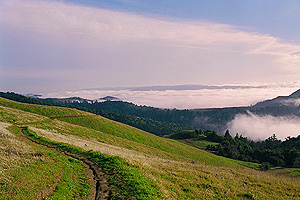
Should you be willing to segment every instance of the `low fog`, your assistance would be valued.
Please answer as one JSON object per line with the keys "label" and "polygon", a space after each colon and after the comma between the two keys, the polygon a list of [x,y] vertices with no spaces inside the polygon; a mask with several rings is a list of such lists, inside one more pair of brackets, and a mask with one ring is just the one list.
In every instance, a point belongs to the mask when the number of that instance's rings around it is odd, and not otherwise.
{"label": "low fog", "polygon": [[285,140],[289,136],[294,137],[300,135],[300,118],[295,116],[284,116],[276,117],[269,115],[265,115],[261,116],[248,112],[248,114],[240,114],[236,115],[234,120],[233,120],[227,124],[229,130],[232,136],[234,136],[238,133],[243,136],[256,141],[264,140],[271,136],[271,135],[276,134],[277,138],[281,140]]}
{"label": "low fog", "polygon": [[[252,104],[255,104],[260,101],[274,98],[279,95],[289,95],[293,92],[299,89],[300,82],[296,82],[285,85],[279,85],[277,82],[276,85],[254,85],[242,86],[238,85],[229,87],[228,85],[209,86],[204,87],[202,84],[203,89],[194,89],[200,86],[193,85],[194,88],[175,90],[173,86],[165,90],[158,90],[157,87],[145,87],[144,90],[141,88],[135,90],[128,88],[119,89],[109,88],[105,90],[103,89],[93,89],[73,91],[68,91],[43,94],[43,98],[56,97],[72,97],[76,96],[89,99],[96,99],[107,96],[113,96],[125,101],[132,102],[139,105],[144,105],[162,108],[192,109],[199,108],[216,108],[227,107],[248,106]],[[152,88],[150,90],[146,88]]]}

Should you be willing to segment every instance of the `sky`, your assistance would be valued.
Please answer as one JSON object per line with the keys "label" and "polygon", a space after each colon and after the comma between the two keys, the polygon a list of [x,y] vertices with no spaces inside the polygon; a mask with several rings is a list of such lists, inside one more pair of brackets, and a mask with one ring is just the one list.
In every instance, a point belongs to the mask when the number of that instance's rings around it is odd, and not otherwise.
{"label": "sky", "polygon": [[[219,107],[249,105],[261,100],[291,93],[300,88],[300,0],[246,0],[242,1],[230,0],[188,0],[184,1],[174,0],[74,0],[68,1],[56,0],[0,0],[0,90],[17,92],[22,94],[29,93],[41,94],[45,97],[74,95],[95,98],[113,94],[121,99],[152,106],[174,108]],[[132,87],[155,86],[175,86],[177,85],[195,85],[216,86],[220,88],[203,89],[134,91],[125,88]],[[238,86],[250,86],[246,88],[240,87],[226,89],[225,85]],[[104,90],[91,90],[91,88],[111,88]],[[111,89],[122,86],[122,90]]]}

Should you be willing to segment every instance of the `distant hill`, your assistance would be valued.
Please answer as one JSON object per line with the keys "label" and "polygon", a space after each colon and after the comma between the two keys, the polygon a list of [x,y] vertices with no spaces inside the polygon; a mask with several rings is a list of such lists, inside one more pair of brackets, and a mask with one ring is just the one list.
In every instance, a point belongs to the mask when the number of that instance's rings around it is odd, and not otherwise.
{"label": "distant hill", "polygon": [[70,97],[68,98],[52,98],[40,99],[42,100],[49,103],[56,103],[60,104],[67,103],[76,103],[74,102],[79,103],[87,102],[91,101],[83,98],[77,97]]}
{"label": "distant hill", "polygon": [[44,98],[46,99],[40,98],[41,100],[49,103],[62,104],[79,103],[89,103],[91,104],[97,102],[114,101],[122,101],[119,98],[111,96],[108,96],[104,97],[92,100],[78,97],[60,98]]}
{"label": "distant hill", "polygon": [[258,103],[253,107],[260,107],[277,106],[281,106],[298,107],[300,104],[300,89],[296,91],[295,92],[288,96],[279,96],[273,99],[269,100],[266,100]]}
{"label": "distant hill", "polygon": [[122,101],[120,99],[112,96],[105,96],[107,97],[100,98],[96,100],[97,102],[110,101]]}

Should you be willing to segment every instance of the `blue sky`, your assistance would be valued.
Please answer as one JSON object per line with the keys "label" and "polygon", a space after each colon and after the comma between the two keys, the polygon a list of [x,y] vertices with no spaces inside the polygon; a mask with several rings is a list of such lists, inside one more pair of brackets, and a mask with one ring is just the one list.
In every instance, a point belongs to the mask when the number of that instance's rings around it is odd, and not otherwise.
{"label": "blue sky", "polygon": [[243,0],[239,1],[235,0],[188,0],[186,1],[180,0],[105,0],[101,1],[97,0],[72,0],[67,2],[95,7],[111,9],[120,11],[137,13],[143,15],[151,17],[166,17],[175,20],[192,20],[196,21],[200,20],[204,20],[238,26],[247,30],[276,36],[288,41],[292,41],[300,43],[300,38],[298,33],[300,32],[300,2],[296,0]]}
{"label": "blue sky", "polygon": [[287,95],[300,85],[299,79],[300,75],[300,1],[246,0],[242,1],[226,0],[188,1],[164,0],[143,1],[139,0],[109,0],[100,1],[92,0],[82,1],[26,0],[0,0],[0,91],[14,91],[20,93],[37,93],[46,95],[50,93],[62,94],[66,91],[76,91],[88,88],[119,87],[130,87],[186,85],[238,85],[259,86],[283,84],[286,92],[278,95]]}

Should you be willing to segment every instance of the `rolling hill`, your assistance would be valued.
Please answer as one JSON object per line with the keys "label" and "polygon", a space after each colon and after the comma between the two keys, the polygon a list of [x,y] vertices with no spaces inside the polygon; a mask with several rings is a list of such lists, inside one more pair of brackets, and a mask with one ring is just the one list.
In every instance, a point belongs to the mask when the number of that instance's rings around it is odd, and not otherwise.
{"label": "rolling hill", "polygon": [[[41,193],[53,199],[60,199],[61,195],[65,195],[69,199],[79,198],[83,199],[87,198],[92,184],[89,180],[86,168],[81,162],[26,139],[20,133],[21,127],[28,127],[28,136],[43,143],[47,143],[85,156],[102,168],[107,175],[111,193],[122,198],[145,199],[216,199],[220,198],[233,199],[295,199],[300,198],[300,180],[294,176],[286,174],[288,170],[282,171],[274,170],[265,172],[246,167],[250,163],[245,163],[217,156],[213,154],[167,138],[162,138],[130,126],[113,121],[97,115],[69,108],[21,103],[0,98],[0,146],[6,151],[1,151],[0,199],[21,199],[26,197],[38,198]],[[43,192],[50,186],[55,189],[51,191]],[[73,190],[69,194],[67,189],[72,185]],[[258,165],[250,164],[254,167]],[[74,174],[70,178],[69,174]]]}

